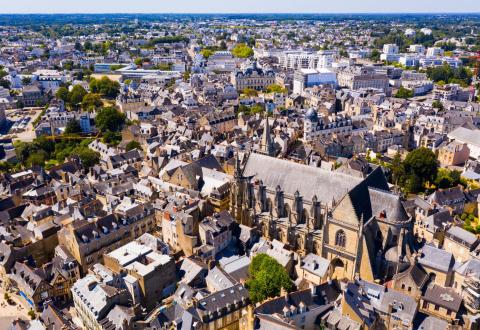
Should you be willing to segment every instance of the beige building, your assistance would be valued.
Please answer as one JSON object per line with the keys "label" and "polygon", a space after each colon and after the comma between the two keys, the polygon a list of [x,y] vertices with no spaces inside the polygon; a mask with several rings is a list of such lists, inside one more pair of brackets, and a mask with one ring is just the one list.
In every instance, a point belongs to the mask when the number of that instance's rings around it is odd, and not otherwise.
{"label": "beige building", "polygon": [[117,209],[117,213],[90,221],[84,220],[74,221],[59,231],[59,243],[65,246],[67,250],[71,253],[81,266],[82,272],[85,274],[92,265],[103,262],[103,258],[105,254],[139,237],[145,233],[153,231],[155,227],[154,211],[152,207],[148,205],[138,204],[133,204],[128,207]]}
{"label": "beige building", "polygon": [[388,186],[382,171],[378,168],[364,178],[329,171],[255,153],[244,155],[243,163],[237,158],[235,177],[231,190],[231,205],[230,212],[238,222],[244,225],[257,228],[268,240],[277,240],[283,243],[290,249],[302,255],[313,253],[330,261],[331,278],[352,279],[358,274],[371,281],[393,275],[398,268],[399,256],[403,254],[408,245],[403,242],[412,233],[413,223],[403,207],[400,197],[388,191]]}
{"label": "beige building", "polygon": [[117,274],[121,273],[134,278],[136,283],[132,283],[132,287],[139,287],[140,294],[138,298],[135,293],[132,294],[133,298],[139,302],[148,310],[152,310],[158,302],[174,290],[176,281],[175,263],[172,257],[160,253],[150,246],[143,244],[138,241],[133,241],[109,253],[104,256],[104,265]]}
{"label": "beige building", "polygon": [[438,150],[438,159],[441,165],[446,166],[456,166],[465,164],[469,158],[470,154],[470,150],[466,143],[461,143],[454,141],[442,146]]}
{"label": "beige building", "polygon": [[451,323],[454,323],[462,303],[462,298],[453,288],[444,288],[438,285],[434,285],[428,287],[420,302],[420,310],[425,313],[445,320]]}
{"label": "beige building", "polygon": [[236,90],[240,92],[246,89],[251,89],[259,91],[264,91],[269,86],[275,83],[275,73],[270,70],[264,70],[260,68],[254,62],[253,66],[245,70],[232,72],[231,79],[233,85],[235,86]]}

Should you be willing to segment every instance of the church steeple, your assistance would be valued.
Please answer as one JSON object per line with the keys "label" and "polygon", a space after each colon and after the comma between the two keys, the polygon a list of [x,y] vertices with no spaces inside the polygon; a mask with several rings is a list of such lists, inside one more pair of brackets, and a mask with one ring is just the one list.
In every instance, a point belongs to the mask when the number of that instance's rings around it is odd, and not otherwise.
{"label": "church steeple", "polygon": [[260,145],[259,152],[266,155],[273,156],[274,156],[274,148],[271,137],[271,131],[267,112],[266,111],[264,116],[265,120],[264,128]]}

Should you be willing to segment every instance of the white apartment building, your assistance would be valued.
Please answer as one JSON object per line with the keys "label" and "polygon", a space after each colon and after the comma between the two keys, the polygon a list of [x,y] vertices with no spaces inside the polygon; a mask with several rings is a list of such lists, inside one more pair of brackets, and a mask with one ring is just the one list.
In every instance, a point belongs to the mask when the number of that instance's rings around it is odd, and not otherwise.
{"label": "white apartment building", "polygon": [[444,50],[440,47],[430,47],[427,49],[426,56],[428,57],[432,57],[443,56],[444,54]]}
{"label": "white apartment building", "polygon": [[399,50],[399,47],[395,44],[385,44],[383,47],[383,53],[386,54],[398,54]]}
{"label": "white apartment building", "polygon": [[425,47],[423,45],[419,44],[409,45],[409,52],[414,53],[421,54],[425,53]]}
{"label": "white apartment building", "polygon": [[320,59],[320,55],[315,53],[303,51],[287,51],[279,56],[279,63],[283,68],[296,70],[301,69],[313,69],[317,68]]}
{"label": "white apartment building", "polygon": [[324,68],[322,69],[301,69],[296,71],[294,75],[293,88],[293,92],[297,94],[301,94],[305,88],[316,86],[329,84],[335,87],[337,84],[337,80],[336,73],[330,70]]}

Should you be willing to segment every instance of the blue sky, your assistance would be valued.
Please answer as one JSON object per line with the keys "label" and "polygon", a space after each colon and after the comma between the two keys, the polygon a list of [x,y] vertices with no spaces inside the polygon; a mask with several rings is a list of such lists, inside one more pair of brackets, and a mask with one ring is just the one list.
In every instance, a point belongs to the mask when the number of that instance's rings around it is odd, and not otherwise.
{"label": "blue sky", "polygon": [[1,0],[0,13],[130,13],[230,13],[279,13],[305,13],[310,12],[317,13],[394,12],[480,12],[480,0],[398,0],[394,1],[386,0],[132,0]]}

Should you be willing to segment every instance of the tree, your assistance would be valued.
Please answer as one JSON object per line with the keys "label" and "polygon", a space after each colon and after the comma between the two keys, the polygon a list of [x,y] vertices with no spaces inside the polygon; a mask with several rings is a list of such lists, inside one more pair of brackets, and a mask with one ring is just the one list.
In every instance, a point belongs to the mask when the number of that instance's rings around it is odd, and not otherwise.
{"label": "tree", "polygon": [[56,93],[56,97],[59,99],[63,100],[64,102],[68,102],[69,96],[69,92],[67,88],[65,87],[60,87],[57,91]]}
{"label": "tree", "polygon": [[28,312],[28,314],[31,319],[31,320],[35,320],[36,319],[36,315],[34,310],[32,309],[31,308]]}
{"label": "tree", "polygon": [[35,166],[35,165],[39,166],[43,166],[44,165],[47,158],[47,155],[45,151],[39,150],[41,151],[38,151],[29,155],[26,161],[26,165],[30,167],[31,166]]}
{"label": "tree", "polygon": [[105,76],[100,79],[94,79],[96,78],[91,79],[90,84],[90,89],[92,93],[97,93],[109,98],[114,98],[119,94],[120,90],[120,85],[117,81],[113,81],[108,78],[108,77]]}
{"label": "tree", "polygon": [[102,142],[107,144],[111,146],[116,146],[121,142],[122,138],[121,134],[117,132],[107,131],[103,134],[102,141]]}
{"label": "tree", "polygon": [[87,91],[80,85],[74,85],[69,95],[69,103],[73,105],[77,105],[80,104],[87,93]]}
{"label": "tree", "polygon": [[265,106],[261,104],[255,103],[257,104],[255,104],[251,107],[250,112],[251,114],[262,113],[265,111]]}
{"label": "tree", "polygon": [[249,291],[250,297],[253,303],[260,302],[270,297],[275,297],[279,295],[282,288],[289,291],[293,288],[292,282],[286,270],[273,258],[265,254],[257,254],[252,260],[252,262],[249,268],[249,278],[246,284]]}
{"label": "tree", "polygon": [[25,85],[29,85],[31,82],[31,78],[26,76],[24,77],[22,77],[22,84]]}
{"label": "tree", "polygon": [[213,56],[214,51],[210,49],[206,48],[200,51],[200,54],[206,59],[208,59],[212,54]]}
{"label": "tree", "polygon": [[433,182],[437,175],[438,169],[438,165],[436,156],[429,148],[422,147],[414,150],[408,154],[404,162],[405,175],[407,176],[406,187],[408,191],[414,193],[422,191],[426,182]]}
{"label": "tree", "polygon": [[391,171],[392,175],[392,183],[397,185],[401,185],[403,179],[405,174],[405,170],[399,153],[397,153],[394,157],[390,166]]}
{"label": "tree", "polygon": [[235,57],[242,58],[247,58],[252,57],[254,53],[252,48],[245,44],[245,43],[242,43],[238,44],[233,48],[232,53]]}
{"label": "tree", "polygon": [[70,134],[81,133],[81,127],[79,121],[75,119],[72,119],[67,123],[64,134]]}
{"label": "tree", "polygon": [[83,110],[86,111],[93,111],[99,108],[103,105],[103,103],[99,94],[91,93],[87,93],[84,97],[81,104]]}
{"label": "tree", "polygon": [[141,149],[141,144],[138,142],[134,140],[130,141],[126,146],[126,151],[131,151],[129,150],[137,149],[141,150],[142,148]]}
{"label": "tree", "polygon": [[277,84],[274,84],[267,86],[267,90],[266,88],[267,93],[285,93],[286,91],[286,89],[281,86]]}
{"label": "tree", "polygon": [[72,154],[77,155],[78,155],[81,161],[84,168],[87,169],[99,163],[100,159],[100,154],[97,152],[87,147],[81,146],[79,146],[74,150]]}
{"label": "tree", "polygon": [[439,111],[443,111],[444,109],[443,103],[442,102],[438,100],[434,100],[432,103],[432,107],[439,110]]}
{"label": "tree", "polygon": [[250,88],[245,88],[242,93],[246,96],[249,97],[257,97],[258,95],[258,91],[255,90]]}
{"label": "tree", "polygon": [[14,166],[10,163],[6,161],[1,161],[0,164],[0,173],[10,173]]}
{"label": "tree", "polygon": [[371,60],[376,62],[380,60],[380,55],[381,55],[379,50],[377,49],[373,49],[370,55],[370,58]]}
{"label": "tree", "polygon": [[112,107],[107,107],[100,110],[97,114],[95,120],[96,125],[99,130],[104,132],[106,131],[117,132],[123,129],[126,119],[124,114],[119,112],[118,110]]}
{"label": "tree", "polygon": [[410,98],[414,96],[414,94],[413,90],[408,89],[401,86],[397,92],[395,96],[395,97],[399,98],[403,98],[406,99]]}
{"label": "tree", "polygon": [[437,170],[439,171],[438,172],[434,182],[436,187],[442,189],[446,189],[457,186],[462,183],[461,178],[461,172],[454,170],[452,171],[447,169],[441,168]]}

